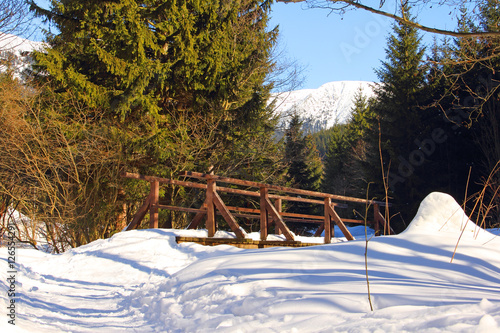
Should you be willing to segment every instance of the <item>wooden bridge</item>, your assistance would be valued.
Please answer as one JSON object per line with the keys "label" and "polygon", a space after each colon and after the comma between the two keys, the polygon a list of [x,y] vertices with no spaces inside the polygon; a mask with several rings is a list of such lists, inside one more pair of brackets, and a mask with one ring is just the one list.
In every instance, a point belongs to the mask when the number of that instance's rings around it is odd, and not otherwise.
{"label": "wooden bridge", "polygon": [[[285,222],[293,222],[310,223],[318,225],[315,236],[319,236],[324,232],[324,243],[331,243],[335,223],[348,241],[354,239],[345,225],[347,223],[366,224],[364,220],[341,218],[336,209],[345,208],[353,204],[359,204],[373,207],[373,218],[366,221],[366,223],[373,227],[376,235],[385,234],[393,234],[392,230],[380,212],[380,206],[386,206],[385,202],[357,198],[279,186],[202,173],[185,171],[181,173],[179,177],[198,179],[198,182],[184,181],[130,173],[124,173],[123,177],[142,180],[150,182],[150,193],[129,224],[124,230],[131,230],[137,228],[148,212],[150,216],[149,228],[158,228],[158,213],[159,209],[188,212],[195,214],[187,229],[196,229],[205,218],[205,226],[208,231],[208,238],[197,239],[178,237],[177,242],[192,241],[212,245],[227,243],[242,247],[295,246],[305,246],[313,244],[304,244],[295,240],[293,234],[287,226]],[[205,202],[198,208],[194,208],[166,205],[159,203],[159,189],[161,184],[168,184],[202,189],[206,191]],[[324,215],[313,215],[282,212],[282,201],[288,201],[322,205],[324,209]],[[218,194],[222,192],[245,196],[258,197],[260,201],[260,209],[227,206]],[[237,222],[236,217],[260,220],[260,241],[253,241],[245,238],[246,234]],[[216,214],[221,214],[237,238],[230,241],[213,238],[217,230]],[[276,233],[284,235],[287,241],[275,241],[267,240],[270,225],[275,225]],[[246,189],[222,187],[217,184],[222,183],[245,187]]]}

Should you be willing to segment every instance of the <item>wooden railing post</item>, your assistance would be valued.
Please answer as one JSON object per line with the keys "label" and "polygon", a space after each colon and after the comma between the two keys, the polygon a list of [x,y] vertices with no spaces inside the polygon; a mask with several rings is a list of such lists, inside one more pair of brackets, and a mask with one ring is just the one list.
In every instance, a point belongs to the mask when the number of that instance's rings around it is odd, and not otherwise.
{"label": "wooden railing post", "polygon": [[208,185],[206,194],[207,212],[207,216],[206,227],[208,231],[208,237],[214,237],[216,230],[215,213],[214,194],[216,190],[216,182],[212,179],[207,179],[207,185]]}
{"label": "wooden railing post", "polygon": [[324,243],[327,244],[331,243],[331,236],[332,238],[331,229],[331,219],[330,210],[329,208],[331,204],[331,199],[329,198],[325,198],[324,201]]}
{"label": "wooden railing post", "polygon": [[[347,240],[354,240],[354,238],[349,231],[335,210],[333,205],[325,200],[325,244],[327,241],[326,237],[327,233],[327,225],[326,226],[327,221],[326,217],[327,215],[329,219],[332,219],[339,228],[342,233],[343,233]],[[329,227],[328,229],[330,229],[330,225]]]}
{"label": "wooden railing post", "polygon": [[152,228],[158,228],[158,215],[159,193],[159,181],[157,180],[153,180],[155,181],[151,181],[150,198],[151,196],[150,209],[150,222],[149,227]]}
{"label": "wooden railing post", "polygon": [[[280,214],[282,211],[282,200],[281,198],[277,198],[274,203],[276,209]],[[278,223],[275,220],[275,232],[277,235],[281,235],[283,232],[280,227]]]}
{"label": "wooden railing post", "polygon": [[268,198],[268,189],[265,187],[260,187],[260,239],[264,241],[265,240],[267,239],[268,231],[268,220],[267,203],[266,199]]}

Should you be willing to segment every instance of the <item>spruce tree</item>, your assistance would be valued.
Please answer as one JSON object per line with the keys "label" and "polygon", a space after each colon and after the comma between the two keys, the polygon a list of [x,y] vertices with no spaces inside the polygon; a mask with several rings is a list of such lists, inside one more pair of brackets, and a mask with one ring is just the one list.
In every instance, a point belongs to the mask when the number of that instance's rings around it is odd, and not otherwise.
{"label": "spruce tree", "polygon": [[[465,167],[461,174],[467,174],[470,166],[471,170],[468,188],[470,194],[481,190],[485,179],[490,179],[485,192],[485,202],[492,203],[497,208],[500,203],[500,199],[496,197],[500,186],[500,171],[495,168],[500,160],[500,105],[498,101],[500,90],[498,68],[500,68],[500,58],[495,55],[500,43],[500,39],[492,37],[486,38],[470,38],[457,40],[454,46],[447,49],[450,55],[446,60],[451,64],[442,69],[447,78],[453,78],[447,81],[448,90],[452,92],[445,103],[441,105],[445,111],[448,119],[453,123],[454,133],[461,141],[460,151],[461,161],[457,165]],[[479,22],[475,23],[464,9],[459,21],[459,30],[464,31],[482,31],[487,32],[498,31],[498,23],[500,19],[500,6],[497,1],[487,0],[479,8]],[[487,222],[494,224],[500,222],[500,210],[496,208],[490,212]],[[469,59],[483,59],[479,62],[470,62]],[[466,180],[461,180],[462,188],[466,186]],[[475,204],[470,202],[471,209]]]}
{"label": "spruce tree", "polygon": [[[42,9],[32,2],[32,9],[55,24],[57,33],[46,37],[51,47],[44,53],[37,53],[35,57],[39,74],[38,79],[46,84],[60,101],[74,100],[88,110],[88,118],[116,134],[108,139],[120,138],[113,143],[123,154],[114,166],[123,170],[167,177],[176,177],[181,170],[207,171],[211,165],[218,174],[235,175],[250,175],[258,180],[275,178],[280,181],[282,170],[279,166],[279,148],[271,137],[275,124],[273,114],[266,104],[271,86],[264,81],[272,67],[269,58],[277,33],[277,29],[268,29],[267,24],[270,1],[245,0],[236,2],[203,0],[173,1],[128,0],[120,1],[54,0],[50,9]],[[109,187],[125,193],[125,202],[141,202],[147,190],[131,182],[115,179]],[[171,204],[192,204],[194,196],[184,193],[184,189],[174,187],[161,192],[162,200]],[[66,108],[64,116],[69,123],[75,118],[74,110]],[[173,215],[166,218],[171,222],[176,220]]]}
{"label": "spruce tree", "polygon": [[[386,178],[389,189],[389,195],[394,203],[395,210],[400,212],[405,220],[410,220],[424,195],[418,191],[425,179],[419,176],[417,170],[426,162],[414,141],[422,130],[421,111],[422,101],[425,96],[426,70],[422,63],[425,50],[421,45],[421,38],[416,29],[401,23],[396,23],[393,27],[393,34],[389,36],[386,52],[386,59],[376,73],[380,81],[375,90],[376,96],[373,109],[374,115],[371,121],[369,140],[370,144],[369,155],[368,179],[376,184],[372,188],[378,199],[384,199],[386,195],[382,179]],[[404,15],[409,15],[409,6],[403,6]],[[384,169],[384,176],[382,176],[381,158]],[[379,150],[379,142],[381,149],[381,157]]]}
{"label": "spruce tree", "polygon": [[322,187],[325,191],[331,193],[357,197],[365,197],[367,183],[364,175],[363,166],[366,162],[366,147],[365,136],[369,127],[370,111],[369,101],[360,88],[357,92],[354,98],[354,103],[349,121],[346,125],[338,125],[333,128],[328,147],[328,152],[325,163],[325,175]]}
{"label": "spruce tree", "polygon": [[[323,165],[314,141],[311,135],[304,135],[302,128],[302,123],[297,114],[293,115],[285,134],[285,162],[288,166],[287,179],[290,186],[319,192],[323,175]],[[313,213],[316,209],[309,204],[297,203],[290,204],[290,211],[301,213]]]}

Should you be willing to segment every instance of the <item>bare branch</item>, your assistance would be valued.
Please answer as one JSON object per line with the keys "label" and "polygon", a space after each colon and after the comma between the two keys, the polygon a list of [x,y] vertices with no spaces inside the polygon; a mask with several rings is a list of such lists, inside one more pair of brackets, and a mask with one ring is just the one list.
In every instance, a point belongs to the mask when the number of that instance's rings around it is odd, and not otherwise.
{"label": "bare branch", "polygon": [[32,15],[30,14],[29,7],[24,0],[0,0],[0,32],[5,34],[24,35],[30,35],[30,30],[34,28],[30,26],[32,20]]}
{"label": "bare branch", "polygon": [[[334,4],[342,4],[346,6],[350,6],[392,19],[418,29],[424,31],[436,34],[444,35],[462,38],[469,37],[496,37],[500,36],[500,32],[497,31],[493,32],[485,31],[487,32],[464,32],[428,27],[411,20],[405,15],[399,16],[395,14],[363,4],[355,0],[328,0],[329,5],[323,6],[320,8],[328,8],[334,10],[338,10],[342,12],[346,10],[346,7],[336,8],[331,7]],[[277,2],[290,3],[296,3],[305,2],[310,3],[312,8],[316,8],[312,1],[304,0],[277,0]],[[382,1],[382,4],[386,1]]]}

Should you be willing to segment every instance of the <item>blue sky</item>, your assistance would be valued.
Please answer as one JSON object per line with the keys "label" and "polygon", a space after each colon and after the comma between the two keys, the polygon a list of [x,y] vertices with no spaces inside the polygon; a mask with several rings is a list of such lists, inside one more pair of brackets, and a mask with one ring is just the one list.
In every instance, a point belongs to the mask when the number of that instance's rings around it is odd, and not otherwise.
{"label": "blue sky", "polygon": [[[341,16],[337,13],[324,9],[308,9],[306,5],[299,3],[275,3],[272,8],[270,26],[279,25],[280,33],[280,44],[290,58],[294,59],[304,66],[306,79],[302,88],[317,88],[327,82],[345,80],[378,81],[374,69],[380,67],[381,60],[385,59],[385,50],[387,38],[392,29],[393,20],[361,10],[351,10]],[[449,29],[454,29],[456,25],[456,10],[442,7],[424,11],[417,9],[413,10],[420,23],[438,28]],[[428,33],[422,33],[424,42],[431,44],[434,36]]]}

